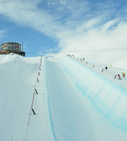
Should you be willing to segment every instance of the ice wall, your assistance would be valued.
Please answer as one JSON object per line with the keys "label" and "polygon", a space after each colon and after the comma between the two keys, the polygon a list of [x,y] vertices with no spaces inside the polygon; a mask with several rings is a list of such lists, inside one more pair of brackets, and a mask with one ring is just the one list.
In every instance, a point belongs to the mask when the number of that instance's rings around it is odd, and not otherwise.
{"label": "ice wall", "polygon": [[60,64],[67,73],[71,76],[75,83],[77,87],[81,92],[82,94],[90,99],[96,110],[102,114],[104,114],[104,116],[118,128],[123,131],[127,131],[127,91],[108,80],[95,72],[72,59],[68,57],[63,57],[59,62]]}

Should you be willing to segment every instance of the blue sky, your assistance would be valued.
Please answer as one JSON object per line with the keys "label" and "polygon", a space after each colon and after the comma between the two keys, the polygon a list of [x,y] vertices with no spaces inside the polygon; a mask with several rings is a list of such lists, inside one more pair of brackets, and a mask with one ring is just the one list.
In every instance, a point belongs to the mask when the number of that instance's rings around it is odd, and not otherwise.
{"label": "blue sky", "polygon": [[49,54],[50,55],[58,53],[61,54],[80,52],[102,49],[117,49],[115,48],[126,49],[127,47],[127,0],[102,0],[104,1],[96,0],[70,0],[72,1],[66,0],[10,0],[0,0],[0,43],[12,41],[17,42],[24,45],[24,49],[27,57],[33,56],[44,55]]}

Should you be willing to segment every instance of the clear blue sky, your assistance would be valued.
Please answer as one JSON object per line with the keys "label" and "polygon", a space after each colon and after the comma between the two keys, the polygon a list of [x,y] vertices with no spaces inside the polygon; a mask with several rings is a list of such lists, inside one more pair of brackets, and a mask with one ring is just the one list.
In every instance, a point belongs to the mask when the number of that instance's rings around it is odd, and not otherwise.
{"label": "clear blue sky", "polygon": [[41,54],[44,55],[47,53],[51,53],[66,52],[64,53],[80,51],[81,52],[85,50],[91,49],[95,49],[120,48],[127,48],[127,1],[125,0],[72,0],[71,1],[67,0],[7,0],[0,0],[0,43],[12,41],[22,44],[22,41],[24,45],[24,49],[27,57],[33,56],[37,56]]}

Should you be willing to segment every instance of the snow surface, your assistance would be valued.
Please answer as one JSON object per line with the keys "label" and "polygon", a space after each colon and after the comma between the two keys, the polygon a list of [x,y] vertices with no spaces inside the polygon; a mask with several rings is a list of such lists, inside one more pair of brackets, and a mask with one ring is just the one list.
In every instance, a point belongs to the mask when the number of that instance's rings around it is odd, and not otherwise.
{"label": "snow surface", "polygon": [[[63,141],[122,141],[126,141],[127,139],[127,91],[127,82],[126,78],[122,78],[122,80],[114,79],[114,76],[119,73],[121,75],[123,71],[126,73],[127,69],[120,69],[108,66],[108,70],[101,71],[105,66],[104,64],[92,66],[93,64],[80,61],[71,57],[63,57],[60,59],[51,58],[45,59],[43,56],[41,66],[40,63],[41,57],[25,58],[21,56],[9,54],[9,55],[0,55],[0,90],[0,109],[1,113],[0,120],[0,141],[56,141],[54,140]],[[35,94],[33,108],[36,114],[35,116],[31,110],[32,103],[34,92]],[[38,94],[36,94],[35,89],[37,90]],[[28,122],[30,116],[30,122]]]}

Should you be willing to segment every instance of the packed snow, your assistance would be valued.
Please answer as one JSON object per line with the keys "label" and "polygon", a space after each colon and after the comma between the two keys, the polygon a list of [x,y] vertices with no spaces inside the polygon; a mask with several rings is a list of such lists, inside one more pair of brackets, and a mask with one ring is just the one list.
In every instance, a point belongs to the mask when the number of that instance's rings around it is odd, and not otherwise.
{"label": "packed snow", "polygon": [[[110,65],[106,65],[102,63],[98,64],[92,63],[75,56],[65,56],[58,59],[51,57],[46,58],[44,57],[35,57],[27,58],[14,54],[0,55],[0,90],[1,88],[0,97],[0,109],[1,113],[0,120],[0,141],[75,141],[126,141],[127,139],[127,84],[126,75],[127,71],[126,68],[117,68]],[[124,71],[125,75],[125,79],[122,75]],[[118,78],[118,74],[120,74],[121,79]]]}

